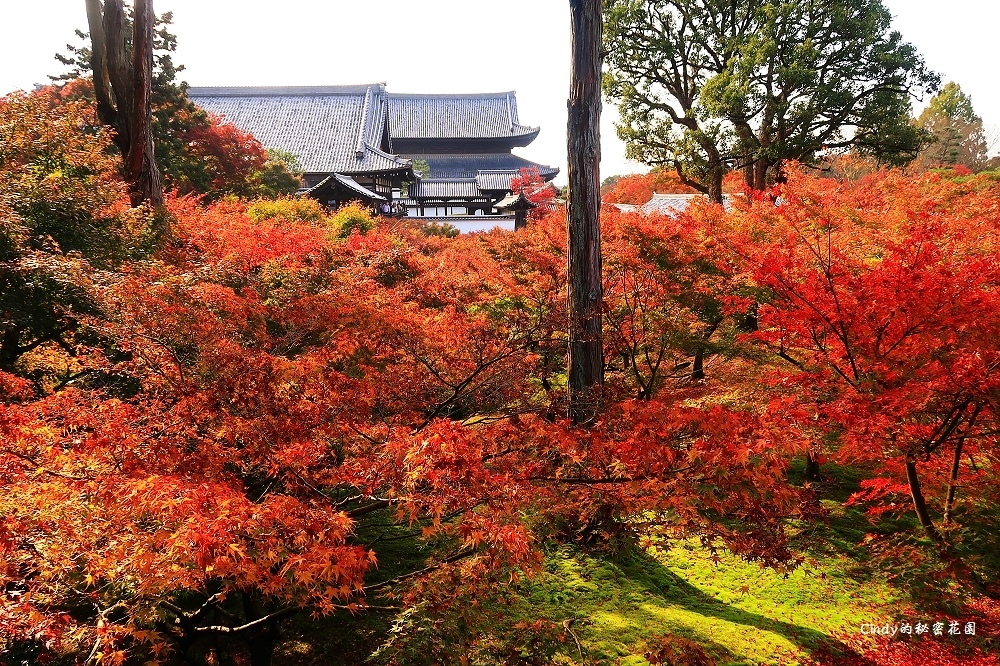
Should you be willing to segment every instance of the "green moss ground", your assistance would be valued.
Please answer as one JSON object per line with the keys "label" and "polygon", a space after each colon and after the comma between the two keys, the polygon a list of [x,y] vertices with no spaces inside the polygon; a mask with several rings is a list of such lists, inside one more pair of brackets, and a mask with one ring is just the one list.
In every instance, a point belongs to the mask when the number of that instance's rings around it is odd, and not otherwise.
{"label": "green moss ground", "polygon": [[[559,626],[567,618],[582,645],[582,656],[569,636],[561,646],[555,663],[640,665],[649,663],[643,655],[663,637],[680,635],[699,644],[722,665],[805,665],[817,649],[836,654],[842,647],[837,637],[857,636],[861,622],[885,622],[898,615],[907,604],[904,595],[866,567],[866,556],[858,544],[872,527],[861,513],[842,502],[857,485],[850,472],[843,470],[823,484],[823,502],[830,515],[825,523],[800,526],[792,541],[805,558],[804,563],[786,575],[745,561],[722,550],[715,556],[695,540],[665,544],[621,558],[605,558],[567,545],[549,550],[541,571],[518,586],[515,603],[507,609],[512,623],[544,620]],[[367,617],[294,621],[275,664],[361,664],[379,643],[392,618]],[[412,553],[401,552],[395,556],[400,566],[413,567]],[[383,575],[391,576],[392,563],[383,560]],[[472,659],[469,664],[491,664],[490,660]]]}
{"label": "green moss ground", "polygon": [[518,613],[560,620],[572,618],[588,662],[636,665],[649,663],[641,655],[663,635],[683,635],[706,647],[724,664],[799,664],[816,648],[836,646],[835,635],[855,631],[861,622],[887,620],[893,615],[896,599],[890,587],[876,580],[857,580],[851,571],[856,563],[846,556],[821,557],[786,576],[723,553],[715,563],[710,553],[695,542],[686,542],[618,562],[595,558],[566,547],[547,556],[544,572],[527,585]]}

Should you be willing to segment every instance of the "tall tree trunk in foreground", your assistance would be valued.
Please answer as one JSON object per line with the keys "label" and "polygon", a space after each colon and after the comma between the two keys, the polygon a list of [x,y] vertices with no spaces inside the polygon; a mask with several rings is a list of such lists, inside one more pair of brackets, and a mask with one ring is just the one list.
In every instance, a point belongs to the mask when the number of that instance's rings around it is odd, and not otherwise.
{"label": "tall tree trunk in foreground", "polygon": [[568,106],[568,168],[569,190],[568,213],[568,291],[570,327],[569,354],[569,417],[574,423],[589,426],[595,421],[600,405],[603,376],[602,311],[602,267],[599,218],[600,204],[600,184],[599,180],[602,46],[603,17],[601,0],[570,0],[572,35],[572,65],[570,95]]}
{"label": "tall tree trunk in foreground", "polygon": [[92,66],[99,121],[113,129],[113,139],[122,156],[124,178],[128,184],[132,205],[137,206],[147,203],[157,208],[163,205],[162,180],[155,160],[152,130],[151,90],[153,62],[153,29],[155,18],[151,0],[135,0],[131,51],[126,33],[128,23],[122,0],[104,0],[103,7],[100,0],[85,0],[92,43]]}

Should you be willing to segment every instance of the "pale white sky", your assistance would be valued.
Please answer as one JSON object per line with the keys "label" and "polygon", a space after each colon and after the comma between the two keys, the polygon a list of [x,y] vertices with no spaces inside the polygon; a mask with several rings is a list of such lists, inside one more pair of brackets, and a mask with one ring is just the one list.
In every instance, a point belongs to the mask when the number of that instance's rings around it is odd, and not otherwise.
{"label": "pale white sky", "polygon": [[[179,43],[177,61],[188,66],[182,77],[193,85],[310,85],[385,82],[393,92],[484,92],[517,90],[521,123],[542,126],[541,134],[531,146],[516,151],[527,158],[564,169],[558,181],[565,181],[565,135],[569,58],[569,16],[567,0],[504,0],[500,3],[457,0],[153,0],[156,12],[173,11]],[[961,85],[988,126],[1000,124],[1000,96],[994,56],[1000,4],[995,0],[884,0],[896,18],[895,27],[924,54],[930,66]],[[46,75],[63,71],[52,55],[74,39],[74,28],[86,29],[85,0],[0,0],[0,94],[46,81]],[[603,155],[602,176],[645,170],[624,158],[624,147],[614,134],[615,109],[606,106],[602,131]]]}

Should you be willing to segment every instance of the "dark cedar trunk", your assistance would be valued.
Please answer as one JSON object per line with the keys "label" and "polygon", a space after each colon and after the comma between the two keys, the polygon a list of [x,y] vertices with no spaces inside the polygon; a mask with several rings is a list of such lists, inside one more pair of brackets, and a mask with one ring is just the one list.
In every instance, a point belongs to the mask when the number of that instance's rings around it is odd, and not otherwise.
{"label": "dark cedar trunk", "polygon": [[737,134],[747,153],[740,156],[745,184],[747,188],[759,190],[764,188],[767,166],[760,157],[754,157],[758,152],[758,147],[762,145],[761,140],[755,135],[752,126],[744,120],[731,118],[734,124]]}
{"label": "dark cedar trunk", "polygon": [[[92,66],[94,74],[95,95],[99,103],[97,110],[101,111],[101,100],[105,101],[107,108],[101,115],[102,122],[113,129],[113,140],[122,157],[124,174],[124,163],[130,148],[132,83],[131,65],[126,52],[126,18],[121,0],[105,0],[102,16],[100,0],[88,0],[88,19],[96,13],[90,25],[92,38]],[[95,33],[101,36],[100,53],[94,37]]]}
{"label": "dark cedar trunk", "polygon": [[271,666],[273,659],[274,650],[277,640],[277,634],[273,627],[269,624],[262,629],[253,633],[249,640],[249,644],[250,660],[251,666]]}
{"label": "dark cedar trunk", "polygon": [[699,346],[695,354],[692,369],[691,380],[694,381],[705,380],[704,366],[705,347]]}
{"label": "dark cedar trunk", "polygon": [[[108,126],[115,127],[117,120],[115,108],[111,95],[111,88],[106,55],[106,41],[100,0],[87,0],[86,5],[92,45],[91,62],[93,74],[98,117],[101,123]],[[119,138],[117,128],[114,138],[116,145]]]}
{"label": "dark cedar trunk", "polygon": [[767,174],[770,167],[767,161],[759,158],[748,162],[742,171],[745,183],[747,188],[758,191],[763,191],[767,189]]}
{"label": "dark cedar trunk", "polygon": [[572,65],[570,95],[568,106],[568,169],[569,191],[568,215],[568,294],[570,338],[569,345],[569,417],[575,424],[590,425],[595,421],[600,404],[603,379],[602,308],[602,266],[599,217],[600,203],[599,182],[602,44],[602,0],[570,0],[572,33]]}
{"label": "dark cedar trunk", "polygon": [[937,543],[941,543],[942,539],[931,518],[921,489],[919,479],[917,475],[916,465],[913,460],[907,460],[905,464],[907,478],[916,515],[921,525],[928,536]]}
{"label": "dark cedar trunk", "polygon": [[130,137],[131,145],[126,161],[126,169],[133,206],[147,202],[157,208],[163,205],[163,196],[161,178],[155,159],[152,126],[151,92],[153,60],[153,29],[154,17],[151,0],[135,0],[135,14],[132,70],[134,79],[132,112]]}
{"label": "dark cedar trunk", "polygon": [[[161,175],[155,161],[152,129],[151,90],[153,59],[153,25],[155,18],[151,0],[135,0],[131,60],[127,46],[127,22],[122,0],[105,0],[102,8],[100,0],[85,0],[92,43],[92,65],[98,116],[102,123],[113,129],[113,140],[122,157],[122,171],[129,188],[132,205],[137,206],[147,203],[158,208],[163,204]],[[168,229],[159,229],[162,235]]]}
{"label": "dark cedar trunk", "polygon": [[747,188],[753,189],[754,175],[754,168],[755,162],[749,161],[749,157],[746,157],[747,161],[742,168],[743,175],[745,184]]}

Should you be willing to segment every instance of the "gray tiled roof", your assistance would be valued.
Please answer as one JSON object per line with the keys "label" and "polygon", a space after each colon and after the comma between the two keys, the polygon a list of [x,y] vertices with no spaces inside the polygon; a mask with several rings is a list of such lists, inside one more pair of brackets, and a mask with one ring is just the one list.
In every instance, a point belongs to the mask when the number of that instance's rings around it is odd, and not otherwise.
{"label": "gray tiled roof", "polygon": [[458,199],[483,198],[475,178],[465,178],[463,179],[426,179],[418,180],[409,187],[409,197],[417,199]]}
{"label": "gray tiled roof", "polygon": [[390,134],[394,138],[404,139],[495,138],[534,137],[540,129],[521,125],[518,121],[515,92],[430,95],[388,93]]}
{"label": "gray tiled roof", "polygon": [[385,82],[370,84],[319,86],[232,86],[210,87],[197,87],[189,88],[189,93],[196,90],[198,95],[213,96],[273,96],[277,95],[300,96],[315,96],[357,94],[364,95],[369,87],[381,87],[384,91]]}
{"label": "gray tiled roof", "polygon": [[333,180],[337,181],[343,186],[352,191],[363,196],[368,199],[386,201],[385,197],[374,192],[357,183],[354,179],[342,174],[333,173],[316,185],[303,191],[306,194],[314,192],[322,188]]}
{"label": "gray tiled roof", "polygon": [[430,178],[473,178],[481,171],[499,170],[504,171],[518,171],[522,168],[529,167],[538,168],[541,176],[547,180],[552,178],[559,173],[559,169],[539,164],[510,153],[487,153],[483,154],[442,154],[412,155],[408,158],[425,160],[430,168]]}
{"label": "gray tiled roof", "polygon": [[495,208],[499,210],[520,208],[525,209],[530,209],[537,208],[539,205],[529,201],[523,190],[516,194],[511,193],[503,199],[495,204]]}
{"label": "gray tiled roof", "polygon": [[343,174],[333,173],[332,177],[349,189],[350,189],[371,199],[385,201],[387,198],[366,188],[358,183],[352,178]]}
{"label": "gray tiled roof", "polygon": [[[409,160],[380,150],[394,139],[407,140],[436,139],[510,139],[509,145],[526,145],[537,135],[538,129],[519,124],[515,93],[436,95],[387,94],[384,83],[350,86],[204,87],[189,88],[188,97],[208,112],[220,115],[240,128],[253,134],[265,147],[281,149],[296,154],[306,174],[363,174],[404,170],[411,167]],[[505,152],[477,154],[414,155],[429,162],[433,179],[479,178],[479,184],[492,191],[509,190],[511,177],[524,167],[537,167],[543,178],[550,180],[560,171]]]}
{"label": "gray tiled roof", "polygon": [[[654,193],[652,199],[639,207],[640,211],[646,214],[658,213],[668,215],[672,215],[686,211],[692,201],[699,198],[706,199],[705,195],[699,194],[660,194]],[[728,211],[731,207],[731,203],[730,198],[727,194],[724,199],[724,206]]]}
{"label": "gray tiled roof", "polygon": [[361,86],[205,88],[194,87],[188,90],[189,98],[208,112],[218,114],[241,129],[250,132],[267,148],[276,148],[296,154],[304,171],[308,173],[367,173],[405,169],[409,162],[378,149],[382,142],[387,110],[384,83]]}
{"label": "gray tiled roof", "polygon": [[504,170],[484,170],[477,174],[476,181],[480,189],[486,191],[510,191],[512,178],[520,174],[518,171]]}

